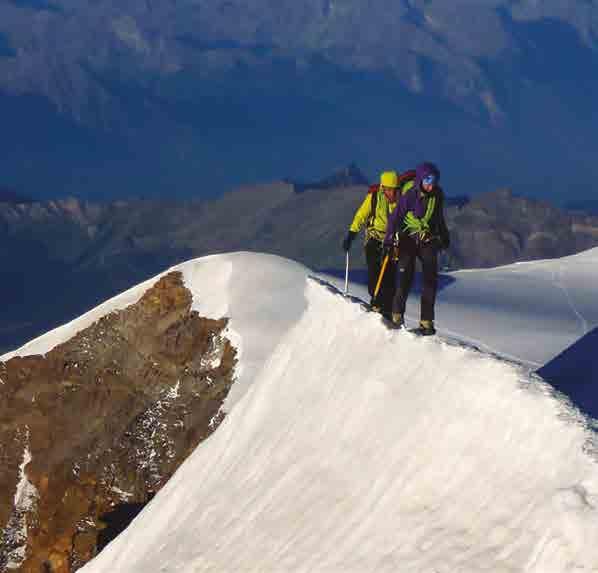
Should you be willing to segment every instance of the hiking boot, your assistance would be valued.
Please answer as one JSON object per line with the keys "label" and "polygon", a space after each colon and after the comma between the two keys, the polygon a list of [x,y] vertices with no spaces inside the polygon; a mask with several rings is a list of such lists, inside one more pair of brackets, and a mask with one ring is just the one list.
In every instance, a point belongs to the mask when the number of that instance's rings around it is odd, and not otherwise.
{"label": "hiking boot", "polygon": [[404,321],[403,314],[401,313],[392,313],[392,321],[395,327],[401,327],[404,325]]}
{"label": "hiking boot", "polygon": [[370,301],[370,310],[373,312],[381,313],[381,306],[372,296],[372,298]]}
{"label": "hiking boot", "polygon": [[437,332],[434,327],[434,322],[429,320],[421,320],[419,327],[413,330],[414,333],[423,336],[428,336],[433,335]]}

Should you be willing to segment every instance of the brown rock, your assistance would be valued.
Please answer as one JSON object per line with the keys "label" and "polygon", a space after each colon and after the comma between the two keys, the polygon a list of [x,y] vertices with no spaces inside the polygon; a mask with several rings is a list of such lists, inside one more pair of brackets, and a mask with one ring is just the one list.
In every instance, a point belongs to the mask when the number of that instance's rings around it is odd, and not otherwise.
{"label": "brown rock", "polygon": [[[0,570],[11,562],[19,565],[16,571],[62,573],[73,572],[94,556],[102,515],[121,503],[143,502],[160,489],[191,451],[217,427],[223,417],[220,409],[232,383],[236,352],[222,334],[227,320],[210,320],[190,311],[192,300],[179,272],[163,276],[137,303],[121,311],[111,313],[43,356],[16,357],[1,365],[2,393],[0,400],[0,536]],[[20,491],[20,501],[15,503],[15,491]]]}

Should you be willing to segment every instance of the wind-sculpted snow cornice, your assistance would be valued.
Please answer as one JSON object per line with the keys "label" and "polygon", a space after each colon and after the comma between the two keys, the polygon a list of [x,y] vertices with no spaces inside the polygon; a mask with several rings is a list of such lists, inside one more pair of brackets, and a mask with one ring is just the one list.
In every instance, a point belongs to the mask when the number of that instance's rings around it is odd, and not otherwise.
{"label": "wind-sculpted snow cornice", "polygon": [[[38,91],[58,103],[66,97],[86,94],[91,80],[85,72],[87,65],[93,69],[127,68],[164,75],[180,71],[222,69],[239,60],[249,65],[281,55],[304,61],[314,54],[349,69],[392,71],[412,92],[426,91],[429,80],[425,74],[425,61],[438,66],[445,96],[458,100],[476,93],[490,111],[495,107],[482,61],[491,61],[505,54],[517,57],[519,43],[510,26],[519,22],[557,21],[573,27],[586,46],[595,46],[598,27],[598,3],[578,0],[566,3],[554,0],[544,2],[495,0],[473,2],[469,0],[403,0],[392,3],[361,0],[311,0],[299,3],[289,0],[274,3],[263,0],[186,0],[175,4],[163,1],[143,3],[111,0],[74,2],[70,0],[31,0],[21,3],[4,1],[0,6],[0,33],[6,36],[13,57],[0,57],[0,88],[15,92]],[[62,80],[71,77],[70,87]]]}

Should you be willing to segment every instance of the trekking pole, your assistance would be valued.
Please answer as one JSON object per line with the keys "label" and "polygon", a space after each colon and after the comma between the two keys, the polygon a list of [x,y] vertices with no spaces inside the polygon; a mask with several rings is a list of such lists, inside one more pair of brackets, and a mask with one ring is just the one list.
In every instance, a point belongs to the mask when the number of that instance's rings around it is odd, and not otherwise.
{"label": "trekking pole", "polygon": [[348,293],[348,283],[349,263],[349,253],[347,250],[346,255],[346,262],[345,275],[345,279],[344,294],[347,295]]}
{"label": "trekking pole", "polygon": [[382,264],[377,282],[374,293],[373,297],[374,301],[377,297],[381,284],[390,256],[391,255],[387,254],[384,259]]}

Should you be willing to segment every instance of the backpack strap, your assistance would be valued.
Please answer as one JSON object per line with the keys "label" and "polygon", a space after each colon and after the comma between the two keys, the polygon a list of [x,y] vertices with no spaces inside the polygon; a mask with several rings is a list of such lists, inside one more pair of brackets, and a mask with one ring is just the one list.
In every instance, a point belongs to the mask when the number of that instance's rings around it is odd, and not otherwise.
{"label": "backpack strap", "polygon": [[[416,175],[416,170],[408,170],[401,174],[398,179],[398,185],[401,195],[403,195],[412,187],[415,181]],[[412,185],[406,185],[411,182]]]}
{"label": "backpack strap", "polygon": [[378,197],[379,185],[370,185],[368,192],[371,196],[371,202],[370,213],[367,220],[366,231],[373,225],[375,219],[376,213],[377,203]]}

